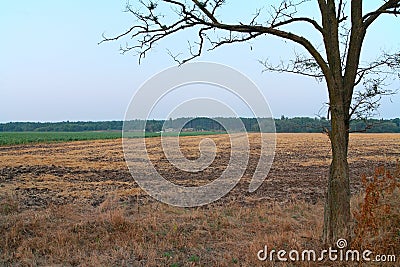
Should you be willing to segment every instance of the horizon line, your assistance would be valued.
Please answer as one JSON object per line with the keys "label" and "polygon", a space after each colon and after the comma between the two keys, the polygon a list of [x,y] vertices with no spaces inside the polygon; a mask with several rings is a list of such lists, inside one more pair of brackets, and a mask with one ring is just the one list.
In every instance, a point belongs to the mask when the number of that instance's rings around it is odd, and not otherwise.
{"label": "horizon line", "polygon": [[[143,119],[121,120],[74,120],[52,121],[10,121],[0,122],[0,124],[17,123],[86,123],[91,122],[95,123],[102,122],[116,122],[133,121],[137,120],[142,121],[166,121],[171,119],[150,118],[152,119]],[[280,120],[283,118],[288,119],[303,118],[314,119],[327,120],[331,120],[324,117],[316,116],[312,117],[308,116],[299,116],[289,117],[282,115],[281,117],[272,119],[276,120]],[[236,117],[225,117],[221,116],[209,117],[204,116],[194,117],[185,117],[171,118],[172,120],[181,119],[194,119],[199,118],[214,119],[218,118],[227,119],[238,118]],[[376,118],[372,117],[365,120],[391,120],[399,119],[400,117],[390,118]],[[240,119],[270,119],[273,117],[258,117],[260,118],[252,117],[248,117],[242,116],[244,117],[237,117]],[[363,120],[365,119],[352,119],[355,120]]]}

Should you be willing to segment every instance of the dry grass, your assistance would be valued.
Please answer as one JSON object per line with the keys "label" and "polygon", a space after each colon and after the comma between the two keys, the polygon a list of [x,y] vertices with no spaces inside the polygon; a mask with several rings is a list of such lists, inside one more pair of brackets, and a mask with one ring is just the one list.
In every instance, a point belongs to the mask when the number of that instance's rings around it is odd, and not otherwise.
{"label": "dry grass", "polygon": [[[140,208],[122,205],[112,198],[106,200],[99,207],[70,205],[54,206],[39,210],[28,210],[20,211],[16,202],[11,198],[1,200],[1,210],[0,229],[2,242],[0,244],[1,266],[133,266],[261,266],[256,253],[266,245],[271,249],[297,250],[312,249],[319,251],[325,247],[320,241],[323,207],[321,203],[315,205],[299,201],[294,201],[284,205],[259,203],[253,206],[242,206],[235,203],[229,203],[224,206],[209,206],[201,208],[177,208],[158,203],[151,203]],[[388,236],[387,228],[377,228],[381,232],[377,236],[369,234],[361,240],[366,247],[374,252],[396,254],[399,248],[399,236],[389,251],[386,241],[394,241],[394,235]],[[338,266],[338,262],[311,263],[307,262],[283,263],[266,261],[262,266]],[[385,223],[398,228],[398,220],[388,222],[387,217],[378,220],[385,219]],[[397,212],[385,216],[398,216]],[[388,263],[382,266],[396,266]]]}
{"label": "dry grass", "polygon": [[382,166],[376,169],[372,177],[363,176],[363,182],[365,186],[365,192],[353,198],[353,211],[355,222],[353,242],[352,246],[361,249],[368,249],[373,247],[375,253],[386,253],[395,254],[400,251],[400,165],[398,162],[396,167],[393,171]]}
{"label": "dry grass", "polygon": [[[162,204],[154,203],[140,207],[139,212],[135,207],[123,206],[109,198],[98,207],[69,205],[53,206],[40,210],[28,210],[20,211],[14,207],[2,212],[0,227],[3,241],[0,245],[2,255],[0,265],[52,265],[59,264],[65,266],[187,266],[256,266],[260,263],[257,259],[256,253],[266,245],[284,249],[300,249],[304,247],[320,247],[318,238],[321,228],[320,216],[322,209],[321,205],[313,205],[301,202],[292,203],[284,206],[260,204],[250,207],[242,207],[233,202],[225,206],[209,206],[204,208],[188,209],[172,207]],[[5,199],[1,205],[5,207]]]}

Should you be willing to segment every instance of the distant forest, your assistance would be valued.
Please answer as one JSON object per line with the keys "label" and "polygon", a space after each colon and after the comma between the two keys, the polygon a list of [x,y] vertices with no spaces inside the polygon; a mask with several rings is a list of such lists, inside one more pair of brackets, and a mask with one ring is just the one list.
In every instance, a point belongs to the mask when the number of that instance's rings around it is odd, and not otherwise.
{"label": "distant forest", "polygon": [[[0,124],[0,132],[71,132],[94,131],[121,131],[123,126],[123,121],[98,121],[94,122],[90,121],[79,121],[75,122],[65,121],[63,122],[12,122]],[[126,122],[126,127],[133,131],[139,131],[143,129],[145,122],[146,132],[174,131],[183,127],[183,131],[226,131],[221,125],[213,119],[205,118],[177,118],[179,119],[159,120],[148,120],[147,124],[144,120],[134,120]],[[279,119],[275,119],[276,132],[281,133],[316,133],[324,131],[330,127],[330,121],[324,118],[315,118],[303,117],[287,118],[283,116]],[[351,131],[356,132],[379,133],[400,133],[400,118],[394,119],[372,119],[367,121],[361,120],[355,120],[351,122]],[[260,129],[256,118],[239,118],[248,132],[259,132]],[[240,130],[237,119],[233,118],[215,118],[230,130],[235,131]],[[260,118],[262,132],[271,132],[271,127],[269,127],[271,119]]]}

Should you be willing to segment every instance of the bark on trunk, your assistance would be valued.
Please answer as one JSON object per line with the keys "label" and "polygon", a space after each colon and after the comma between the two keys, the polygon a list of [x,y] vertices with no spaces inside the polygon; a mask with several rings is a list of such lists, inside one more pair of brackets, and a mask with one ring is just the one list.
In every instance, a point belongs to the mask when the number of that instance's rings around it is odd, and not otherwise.
{"label": "bark on trunk", "polygon": [[332,162],[331,162],[325,203],[324,220],[323,239],[326,244],[334,244],[338,239],[343,238],[348,240],[349,236],[348,228],[350,219],[350,193],[349,170],[347,158],[349,135],[349,123],[348,112],[345,111],[345,108],[332,108],[331,113],[331,123],[332,129],[330,135],[332,150]]}

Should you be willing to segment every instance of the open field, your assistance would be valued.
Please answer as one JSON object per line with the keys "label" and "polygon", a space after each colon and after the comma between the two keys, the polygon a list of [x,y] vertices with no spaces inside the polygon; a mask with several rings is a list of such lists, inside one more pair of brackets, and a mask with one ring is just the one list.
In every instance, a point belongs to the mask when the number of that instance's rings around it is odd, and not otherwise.
{"label": "open field", "polygon": [[[247,193],[248,184],[257,163],[259,150],[259,134],[250,134],[251,158],[243,178],[229,194],[216,202],[200,208],[178,208],[159,203],[150,197],[136,185],[127,169],[122,151],[121,139],[21,145],[0,147],[0,265],[21,265],[104,266],[259,266],[256,253],[266,245],[279,249],[322,248],[319,238],[322,226],[324,193],[330,159],[330,145],[327,136],[320,134],[278,134],[276,155],[271,171],[261,187],[254,193]],[[400,134],[351,134],[349,158],[351,174],[351,190],[355,204],[360,202],[359,192],[363,190],[361,174],[366,173],[369,178],[377,166],[384,165],[393,170],[400,155]],[[211,135],[218,147],[216,160],[209,168],[200,173],[189,174],[178,170],[167,162],[160,148],[160,138],[147,139],[148,151],[158,171],[177,184],[194,185],[208,182],[218,177],[223,171],[229,159],[229,140],[227,135]],[[196,158],[198,145],[201,136],[181,137],[182,152],[189,158]],[[400,245],[400,228],[393,245],[387,244],[389,252]],[[335,266],[335,263],[324,262],[324,266]],[[277,266],[271,263],[262,266]],[[307,263],[303,266],[315,266]]]}
{"label": "open field", "polygon": [[114,139],[121,138],[121,132],[0,132],[0,146],[25,144],[36,143],[66,142],[74,141],[91,140],[110,139]]}
{"label": "open field", "polygon": [[[74,141],[94,140],[115,139],[121,138],[123,132],[119,131],[86,131],[82,132],[0,132],[0,146],[15,145],[37,143],[67,142]],[[164,135],[169,136],[188,136],[207,135],[218,134],[215,132],[186,132],[176,133],[174,132],[164,133]],[[131,138],[139,138],[143,137],[143,132],[127,132],[124,136]],[[145,135],[147,137],[156,137],[161,135],[161,133],[153,132],[146,132]]]}

